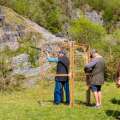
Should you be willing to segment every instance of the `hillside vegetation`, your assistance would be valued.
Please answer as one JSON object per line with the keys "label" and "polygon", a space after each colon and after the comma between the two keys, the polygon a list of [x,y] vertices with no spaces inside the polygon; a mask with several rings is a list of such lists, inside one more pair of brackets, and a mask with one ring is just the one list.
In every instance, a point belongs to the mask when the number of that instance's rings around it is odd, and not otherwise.
{"label": "hillside vegetation", "polygon": [[[77,42],[90,44],[91,46],[95,48],[105,57],[108,64],[108,70],[111,75],[112,71],[114,75],[115,72],[115,67],[113,67],[109,68],[109,64],[112,66],[116,66],[119,59],[120,43],[120,10],[119,5],[120,7],[120,1],[118,0],[66,0],[58,0],[60,1],[54,0],[29,0],[31,1],[25,0],[0,0],[0,4],[6,6],[7,6],[13,9],[20,14],[30,19],[49,30],[50,31],[55,34],[69,37],[69,38],[77,41]],[[103,19],[103,24],[96,23],[92,21],[85,16],[85,11],[92,11],[95,10],[99,15],[100,13]],[[75,17],[74,16],[76,9],[80,10],[80,16],[79,18]],[[112,56],[111,59],[110,58],[109,60],[110,56]]]}
{"label": "hillside vegetation", "polygon": [[115,28],[116,23],[120,20],[120,11],[119,7],[120,5],[120,1],[118,0],[80,0],[58,0],[60,1],[54,0],[29,0],[31,1],[25,0],[0,0],[0,3],[3,5],[9,6],[19,13],[23,15],[28,17],[39,24],[45,27],[54,32],[62,31],[61,30],[61,28],[64,23],[64,22],[69,21],[68,17],[70,16],[72,10],[77,8],[84,9],[86,4],[90,5],[91,7],[99,12],[102,12],[102,15],[104,19],[106,26],[110,30],[113,25]]}
{"label": "hillside vegetation", "polygon": [[[0,106],[0,120],[54,120],[58,119],[65,120],[97,120],[115,120],[118,115],[120,115],[120,108],[119,91],[113,82],[116,72],[116,67],[120,59],[120,0],[0,0],[0,8],[4,8],[3,9],[3,15],[5,15],[5,25],[0,26],[0,44],[3,48],[3,45],[8,44],[7,46],[3,49],[0,49]],[[85,105],[85,95],[86,87],[85,82],[81,81],[82,80],[79,76],[79,81],[75,81],[75,105],[74,109],[71,109],[67,106],[63,104],[58,107],[58,106],[53,105],[53,94],[54,82],[49,80],[54,80],[54,78],[49,76],[50,73],[44,72],[44,69],[49,67],[50,64],[46,66],[44,56],[40,57],[40,47],[44,47],[44,43],[48,42],[48,44],[51,42],[58,41],[65,38],[76,41],[78,43],[82,43],[90,45],[91,48],[96,48],[101,55],[105,58],[106,66],[106,80],[108,80],[103,87],[103,104],[102,108],[98,110],[92,109]],[[26,76],[26,74],[21,74],[19,72],[27,73],[34,76]],[[43,72],[44,78],[41,73],[41,81],[40,80],[40,73]],[[79,71],[82,69],[83,72],[83,68],[79,66]],[[26,84],[30,87],[26,89],[25,84]],[[93,21],[92,17],[95,17],[95,21]],[[8,31],[5,30],[5,27],[8,28]],[[16,28],[20,28],[18,32]],[[54,71],[53,67],[50,71]],[[8,45],[10,41],[12,44]],[[93,98],[92,99],[92,103],[94,103]],[[19,74],[13,74],[18,72]],[[0,16],[1,14],[1,9],[0,10]],[[97,17],[99,19],[97,22]],[[42,84],[42,79],[44,81]],[[44,101],[43,105],[41,103]],[[90,14],[90,18],[88,17]],[[10,45],[12,46],[10,49]],[[40,61],[42,61],[40,65]],[[40,68],[42,69],[40,72]]]}

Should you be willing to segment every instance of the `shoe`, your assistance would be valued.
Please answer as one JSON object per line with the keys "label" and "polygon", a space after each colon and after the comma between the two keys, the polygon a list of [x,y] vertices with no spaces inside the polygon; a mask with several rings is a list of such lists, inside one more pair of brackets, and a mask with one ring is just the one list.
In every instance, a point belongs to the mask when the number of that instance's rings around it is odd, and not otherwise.
{"label": "shoe", "polygon": [[55,103],[52,104],[56,105],[60,105],[60,103],[53,102]]}
{"label": "shoe", "polygon": [[96,106],[92,106],[92,108],[99,109],[101,108],[101,105],[94,105]]}
{"label": "shoe", "polygon": [[71,104],[67,102],[64,104],[69,105]]}

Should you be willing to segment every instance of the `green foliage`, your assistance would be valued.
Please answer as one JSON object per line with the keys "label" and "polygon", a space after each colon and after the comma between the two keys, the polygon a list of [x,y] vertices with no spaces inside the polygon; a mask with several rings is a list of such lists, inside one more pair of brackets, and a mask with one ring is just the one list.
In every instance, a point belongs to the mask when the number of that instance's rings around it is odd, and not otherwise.
{"label": "green foliage", "polygon": [[0,90],[6,90],[8,87],[10,83],[11,77],[10,79],[10,75],[12,68],[10,63],[10,59],[8,55],[3,52],[1,52],[0,61]]}
{"label": "green foliage", "polygon": [[116,40],[117,40],[120,45],[120,29],[116,29],[118,30],[114,31],[113,36],[115,39]]}
{"label": "green foliage", "polygon": [[80,8],[86,5],[86,4],[90,5],[93,9],[100,11],[104,12],[103,13],[103,17],[106,25],[106,27],[108,30],[112,28],[110,27],[113,27],[115,22],[119,21],[120,11],[119,6],[120,8],[120,0],[75,0],[74,2],[76,7]]}
{"label": "green foliage", "polygon": [[109,50],[106,55],[105,57],[107,72],[107,80],[115,80],[117,68],[118,64],[120,60],[120,45],[116,45],[112,46],[109,46]]}
{"label": "green foliage", "polygon": [[85,0],[86,2],[87,3],[93,7],[94,9],[101,10],[104,6],[104,0]]}
{"label": "green foliage", "polygon": [[[75,85],[75,100],[77,100],[73,109],[70,108],[70,107],[63,104],[62,104],[58,106],[54,105],[52,101],[53,101],[53,93],[54,83],[50,83],[50,86],[48,86],[44,89],[40,89],[42,88],[39,86],[37,86],[28,90],[24,90],[17,92],[15,92],[15,91],[10,94],[8,93],[1,93],[0,96],[0,107],[1,105],[0,114],[0,119],[3,120],[49,120],[57,120],[61,119],[66,120],[98,120],[96,119],[103,120],[115,120],[117,115],[119,115],[119,112],[116,112],[120,110],[119,99],[120,90],[116,88],[114,83],[107,83],[104,85],[102,90],[103,94],[103,105],[101,109],[97,110],[85,105],[84,103],[85,101],[85,95],[86,87],[84,82],[76,82]],[[40,104],[40,100],[44,100],[42,105]],[[94,100],[93,95],[91,101],[93,104]],[[47,101],[51,101],[52,102],[47,102]],[[47,94],[42,94],[45,93]],[[112,102],[115,101],[117,102]]]}
{"label": "green foliage", "polygon": [[10,61],[10,57],[6,54],[1,52],[0,55],[1,53],[0,60],[0,78],[5,78],[10,74],[11,66]]}
{"label": "green foliage", "polygon": [[47,25],[48,29],[54,33],[57,33],[61,31],[62,24],[61,23],[59,19],[60,15],[60,11],[56,9],[54,11],[53,9],[47,17]]}
{"label": "green foliage", "polygon": [[69,32],[69,33],[72,37],[73,39],[78,40],[78,42],[86,43],[90,43],[90,44],[94,42],[102,39],[102,37],[104,37],[106,32],[105,30],[101,25],[92,23],[91,21],[84,17],[81,17],[80,19],[72,21],[71,26]]}
{"label": "green foliage", "polygon": [[26,77],[23,75],[17,74],[10,77],[11,81],[10,79],[9,84],[7,88],[6,89],[10,91],[11,90],[22,90],[24,88],[23,85],[25,83]]}
{"label": "green foliage", "polygon": [[23,15],[28,17],[32,20],[33,20],[39,24],[43,26],[49,30],[54,33],[56,33],[60,31],[62,26],[61,25],[62,21],[61,20],[61,13],[60,8],[57,4],[56,0],[39,0],[41,1],[37,0],[36,1],[32,0],[31,1],[25,0],[11,0],[10,4],[9,6],[11,7],[17,12]]}
{"label": "green foliage", "polygon": [[9,5],[9,1],[7,0],[0,0],[0,5]]}
{"label": "green foliage", "polygon": [[[119,11],[120,1],[118,0],[110,0],[108,1],[104,1],[104,11],[105,9],[104,16],[105,20],[111,21],[112,20],[117,21],[117,20],[119,17],[120,9]],[[107,7],[106,8],[106,6],[107,6]]]}
{"label": "green foliage", "polygon": [[[111,35],[114,39],[109,41],[106,40],[105,35],[106,37],[106,32],[105,28],[109,29],[113,29],[116,22],[119,21],[120,17],[120,8],[119,10],[120,4],[120,0],[76,0],[72,1],[74,5],[73,9],[78,8],[82,9],[86,4],[88,4],[94,9],[103,13],[103,16],[105,21],[105,25],[104,27],[98,24],[96,24],[92,22],[86,18],[82,16],[80,19],[71,21],[71,20],[69,20],[66,14],[64,14],[63,9],[65,8],[62,8],[57,0],[6,0],[0,0],[0,4],[8,6],[15,10],[17,12],[29,18],[54,33],[58,33],[62,31],[62,26],[64,29],[64,23],[68,23],[69,24],[71,22],[70,26],[69,33],[72,38],[78,42],[85,43],[89,43],[93,49],[94,48],[95,48],[106,58],[107,68],[109,76],[113,73],[115,73],[116,67],[113,66],[117,65],[117,63],[119,59],[120,55],[119,56],[120,48],[120,30],[118,29]],[[30,58],[30,61],[33,67],[38,66],[38,62],[37,64],[36,59],[37,58],[39,53],[34,49],[29,46],[34,46],[32,41],[28,37],[27,39],[21,42],[21,47],[15,52],[8,50],[5,51],[6,55],[10,57],[17,55],[21,53],[25,53],[29,54]],[[109,56],[109,50],[110,46],[108,44],[112,45],[111,46],[112,54],[113,57],[110,61]],[[118,45],[113,46],[112,44],[113,40],[115,40],[115,41]]]}
{"label": "green foliage", "polygon": [[29,11],[29,4],[28,0],[11,0],[10,5],[10,6],[14,8],[14,10],[18,12],[18,10],[20,14],[22,14],[27,15]]}
{"label": "green foliage", "polygon": [[3,91],[15,89],[14,90],[16,89],[17,90],[22,88],[22,86],[21,86],[23,82],[25,79],[26,78],[22,75],[14,75],[14,76],[10,73],[12,73],[12,67],[10,58],[12,57],[14,52],[7,48],[5,50],[0,53],[1,54],[0,59],[0,90]]}
{"label": "green foliage", "polygon": [[[23,15],[28,17],[36,22],[49,30],[54,33],[57,33],[61,31],[62,29],[62,25],[64,25],[64,22],[63,17],[69,18],[68,17],[68,16],[63,13],[63,12],[65,8],[62,8],[61,6],[57,0],[8,0],[10,1],[4,0],[0,0],[0,4],[8,6],[12,8],[17,12]],[[120,0],[76,0],[72,1],[74,6],[72,6],[76,8],[76,7],[81,9],[82,8],[87,4],[88,4],[94,9],[98,11],[102,11],[106,26],[107,29],[109,30],[113,25],[111,27],[111,24],[115,23],[120,20],[119,19],[120,10],[119,8],[120,4]],[[69,19],[68,22],[70,21]]]}
{"label": "green foliage", "polygon": [[22,54],[23,53],[27,53],[29,56],[29,60],[32,66],[33,67],[37,67],[38,66],[38,62],[39,52],[36,48],[35,43],[34,45],[35,40],[34,42],[30,40],[32,39],[28,38],[23,40],[20,42],[20,48],[16,51],[16,55]]}
{"label": "green foliage", "polygon": [[103,17],[106,22],[111,21],[113,18],[113,12],[112,8],[106,8],[104,12]]}

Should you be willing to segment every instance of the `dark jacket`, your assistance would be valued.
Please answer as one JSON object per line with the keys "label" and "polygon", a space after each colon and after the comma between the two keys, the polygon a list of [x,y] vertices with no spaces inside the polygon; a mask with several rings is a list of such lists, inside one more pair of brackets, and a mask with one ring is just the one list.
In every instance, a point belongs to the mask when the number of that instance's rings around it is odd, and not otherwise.
{"label": "dark jacket", "polygon": [[[68,74],[69,72],[69,59],[65,56],[61,58],[58,58],[57,68],[56,73],[57,74]],[[57,76],[56,75],[55,80],[60,81],[64,81],[68,80],[68,76]]]}
{"label": "dark jacket", "polygon": [[93,61],[95,60],[96,62],[94,66],[91,67],[93,67],[91,72],[90,75],[89,80],[90,78],[90,84],[98,85],[102,85],[104,82],[104,77],[105,67],[105,63],[103,58],[101,57],[97,57],[99,58],[95,58]]}

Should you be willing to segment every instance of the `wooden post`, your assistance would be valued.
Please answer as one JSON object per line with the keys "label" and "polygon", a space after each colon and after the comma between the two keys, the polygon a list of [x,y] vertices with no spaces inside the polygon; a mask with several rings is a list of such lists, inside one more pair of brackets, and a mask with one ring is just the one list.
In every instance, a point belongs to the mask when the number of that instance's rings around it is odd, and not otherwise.
{"label": "wooden post", "polygon": [[[86,91],[86,102],[88,106],[91,102],[91,95],[90,86],[88,84],[87,88],[88,87]],[[90,60],[90,47],[88,47],[88,49],[84,51],[85,53],[85,59],[86,57],[85,64],[87,64]],[[86,75],[86,79],[89,79],[89,75]]]}
{"label": "wooden post", "polygon": [[[45,94],[44,87],[44,81],[45,77],[44,79],[45,75],[44,71],[45,70],[41,69],[40,74],[40,88],[38,89],[41,89],[37,92],[39,92],[40,102],[39,100],[40,105],[44,105],[44,98]],[[40,58],[44,57],[44,52],[42,51],[41,50],[40,55],[39,62],[41,67],[43,63],[43,62]],[[42,93],[42,94],[41,95],[41,93]]]}
{"label": "wooden post", "polygon": [[74,65],[75,67],[74,62],[74,42],[72,42],[74,41],[70,42],[70,78],[69,82],[70,88],[70,107],[73,108],[74,106]]}

